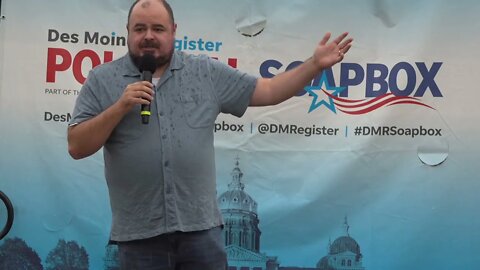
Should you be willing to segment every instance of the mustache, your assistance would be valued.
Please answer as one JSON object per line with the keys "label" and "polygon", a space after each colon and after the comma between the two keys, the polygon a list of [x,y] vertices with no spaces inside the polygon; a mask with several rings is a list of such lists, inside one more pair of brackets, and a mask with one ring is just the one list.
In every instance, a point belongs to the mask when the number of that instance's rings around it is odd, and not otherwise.
{"label": "mustache", "polygon": [[143,42],[142,42],[139,47],[142,49],[147,48],[158,48],[161,46],[156,42],[151,40],[147,40]]}

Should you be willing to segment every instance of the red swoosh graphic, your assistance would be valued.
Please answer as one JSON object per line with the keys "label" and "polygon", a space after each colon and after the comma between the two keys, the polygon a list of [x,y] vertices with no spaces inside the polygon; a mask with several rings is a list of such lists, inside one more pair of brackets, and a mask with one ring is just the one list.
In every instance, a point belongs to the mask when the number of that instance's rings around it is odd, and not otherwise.
{"label": "red swoosh graphic", "polygon": [[423,106],[431,109],[435,109],[430,106],[421,102],[416,98],[411,97],[407,96],[396,96],[391,93],[382,95],[372,99],[355,100],[351,100],[334,96],[323,89],[322,89],[324,93],[334,100],[334,103],[338,110],[342,112],[347,114],[356,115],[365,114],[385,106],[389,106],[401,104],[407,104]]}

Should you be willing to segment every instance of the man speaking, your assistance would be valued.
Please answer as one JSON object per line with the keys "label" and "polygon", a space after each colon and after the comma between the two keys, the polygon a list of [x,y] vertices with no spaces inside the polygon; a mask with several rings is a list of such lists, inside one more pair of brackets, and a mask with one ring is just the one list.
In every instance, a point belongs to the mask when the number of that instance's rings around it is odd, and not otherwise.
{"label": "man speaking", "polygon": [[[219,113],[227,113],[241,117],[249,106],[263,106],[277,104],[293,96],[323,70],[341,61],[350,48],[352,40],[344,33],[330,42],[330,33],[326,34],[315,49],[311,58],[295,68],[269,79],[254,77],[206,56],[193,56],[174,50],[176,25],[171,7],[165,0],[138,0],[131,6],[127,22],[128,38],[128,54],[112,62],[101,65],[91,71],[77,99],[68,131],[68,151],[73,158],[79,159],[92,155],[103,147],[106,179],[109,191],[112,213],[112,225],[110,238],[118,244],[121,269],[222,270],[228,265],[221,234],[222,218],[216,202],[216,188],[213,139],[215,119]],[[145,55],[153,55],[155,65],[151,83],[142,78],[142,60]],[[141,105],[149,105],[149,124],[141,124]]]}

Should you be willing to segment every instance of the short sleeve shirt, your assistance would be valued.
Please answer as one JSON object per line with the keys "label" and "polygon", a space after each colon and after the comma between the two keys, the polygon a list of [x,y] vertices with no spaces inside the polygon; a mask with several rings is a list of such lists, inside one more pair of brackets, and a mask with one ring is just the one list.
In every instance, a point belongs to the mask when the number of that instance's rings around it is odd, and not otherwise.
{"label": "short sleeve shirt", "polygon": [[[194,231],[208,229],[222,224],[222,218],[217,205],[214,148],[213,143],[214,137],[213,128],[217,115],[222,112],[241,117],[246,110],[256,85],[256,78],[206,56],[195,56],[176,51],[173,55],[171,63],[155,87],[154,99],[151,104],[151,114],[148,126],[141,123],[140,106],[133,108],[116,127],[103,147],[105,164],[105,174],[109,192],[112,212],[111,241],[126,241],[147,238],[174,231]],[[94,117],[112,105],[119,99],[127,85],[140,80],[140,73],[127,55],[117,60],[98,66],[90,72],[77,99],[70,124],[79,123]]]}

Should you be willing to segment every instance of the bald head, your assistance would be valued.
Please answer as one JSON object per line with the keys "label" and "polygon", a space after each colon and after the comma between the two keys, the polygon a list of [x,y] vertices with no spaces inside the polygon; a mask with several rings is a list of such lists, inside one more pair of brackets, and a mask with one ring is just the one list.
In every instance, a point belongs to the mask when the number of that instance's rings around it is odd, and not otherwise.
{"label": "bald head", "polygon": [[162,4],[167,11],[169,15],[171,24],[173,25],[175,23],[174,20],[173,10],[172,9],[168,2],[164,0],[136,0],[132,5],[129,10],[127,22],[127,29],[130,22],[130,18],[133,10],[138,4],[139,6],[139,8],[149,8],[152,4],[152,2],[158,2]]}

